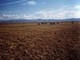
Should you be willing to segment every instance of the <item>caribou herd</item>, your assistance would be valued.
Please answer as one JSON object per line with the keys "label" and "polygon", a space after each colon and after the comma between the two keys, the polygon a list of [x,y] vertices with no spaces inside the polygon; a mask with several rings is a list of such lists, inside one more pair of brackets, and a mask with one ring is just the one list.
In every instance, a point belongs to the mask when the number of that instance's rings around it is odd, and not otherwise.
{"label": "caribou herd", "polygon": [[[46,24],[52,25],[59,24],[59,22],[41,22],[37,24],[40,25],[48,25]],[[71,24],[74,24],[74,22],[71,22]]]}

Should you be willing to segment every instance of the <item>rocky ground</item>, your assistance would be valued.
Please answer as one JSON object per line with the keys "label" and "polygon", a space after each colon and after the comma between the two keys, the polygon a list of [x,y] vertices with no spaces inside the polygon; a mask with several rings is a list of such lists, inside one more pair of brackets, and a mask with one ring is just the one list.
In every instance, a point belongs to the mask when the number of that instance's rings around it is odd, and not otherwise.
{"label": "rocky ground", "polygon": [[1,24],[0,27],[0,60],[80,60],[80,24],[78,23],[76,23],[72,24],[68,23],[66,24],[50,25],[33,25],[29,26],[24,24],[23,26],[23,24],[21,25],[11,24],[13,25],[9,24]]}

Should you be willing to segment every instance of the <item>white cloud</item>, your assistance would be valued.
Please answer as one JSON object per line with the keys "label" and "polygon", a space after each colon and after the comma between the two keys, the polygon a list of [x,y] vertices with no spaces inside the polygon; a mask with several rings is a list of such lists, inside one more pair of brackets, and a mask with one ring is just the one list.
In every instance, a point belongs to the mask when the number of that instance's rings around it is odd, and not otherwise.
{"label": "white cloud", "polygon": [[1,16],[0,14],[0,19],[6,20],[15,19],[36,19],[32,17],[34,17],[35,16],[29,15],[24,15],[26,14],[22,15],[16,15],[6,14],[2,14]]}
{"label": "white cloud", "polygon": [[78,5],[74,6],[75,9],[79,9],[80,11],[80,5]]}
{"label": "white cloud", "polygon": [[1,16],[0,14],[0,19],[6,19],[4,20],[13,19],[17,19],[21,18],[17,15],[13,15],[7,14],[2,14]]}
{"label": "white cloud", "polygon": [[[80,10],[74,10],[77,8],[74,8],[78,5],[76,5],[72,8],[73,7],[69,8],[71,7],[67,8],[63,8],[56,10],[48,9],[37,11],[35,13],[28,15],[25,14],[21,15],[13,15],[9,14],[11,15],[7,14],[0,15],[0,19],[59,19],[72,18],[80,18]],[[78,8],[79,8],[79,7],[78,6]]]}
{"label": "white cloud", "polygon": [[1,16],[0,14],[0,19],[5,19]]}
{"label": "white cloud", "polygon": [[28,1],[21,4],[24,5],[28,5],[26,4],[30,5],[34,5],[38,4],[45,5],[47,3],[45,2],[38,2],[31,0],[33,1]]}
{"label": "white cloud", "polygon": [[32,5],[36,5],[38,3],[35,1],[28,1],[27,4]]}

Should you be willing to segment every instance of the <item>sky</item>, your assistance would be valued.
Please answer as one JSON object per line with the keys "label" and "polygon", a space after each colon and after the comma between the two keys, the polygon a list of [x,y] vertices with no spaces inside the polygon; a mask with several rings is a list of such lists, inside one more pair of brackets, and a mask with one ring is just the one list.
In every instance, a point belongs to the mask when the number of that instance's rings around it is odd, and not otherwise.
{"label": "sky", "polygon": [[80,0],[0,0],[0,17],[1,21],[3,18],[3,20],[12,19],[59,19],[74,18],[80,18]]}

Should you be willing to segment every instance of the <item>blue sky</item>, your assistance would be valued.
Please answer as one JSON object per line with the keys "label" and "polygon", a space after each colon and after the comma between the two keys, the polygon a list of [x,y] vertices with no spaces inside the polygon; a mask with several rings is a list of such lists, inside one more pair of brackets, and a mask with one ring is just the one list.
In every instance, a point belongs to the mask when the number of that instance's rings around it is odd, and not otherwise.
{"label": "blue sky", "polygon": [[80,18],[79,14],[80,16],[80,0],[0,0],[0,19],[58,19],[73,18]]}

